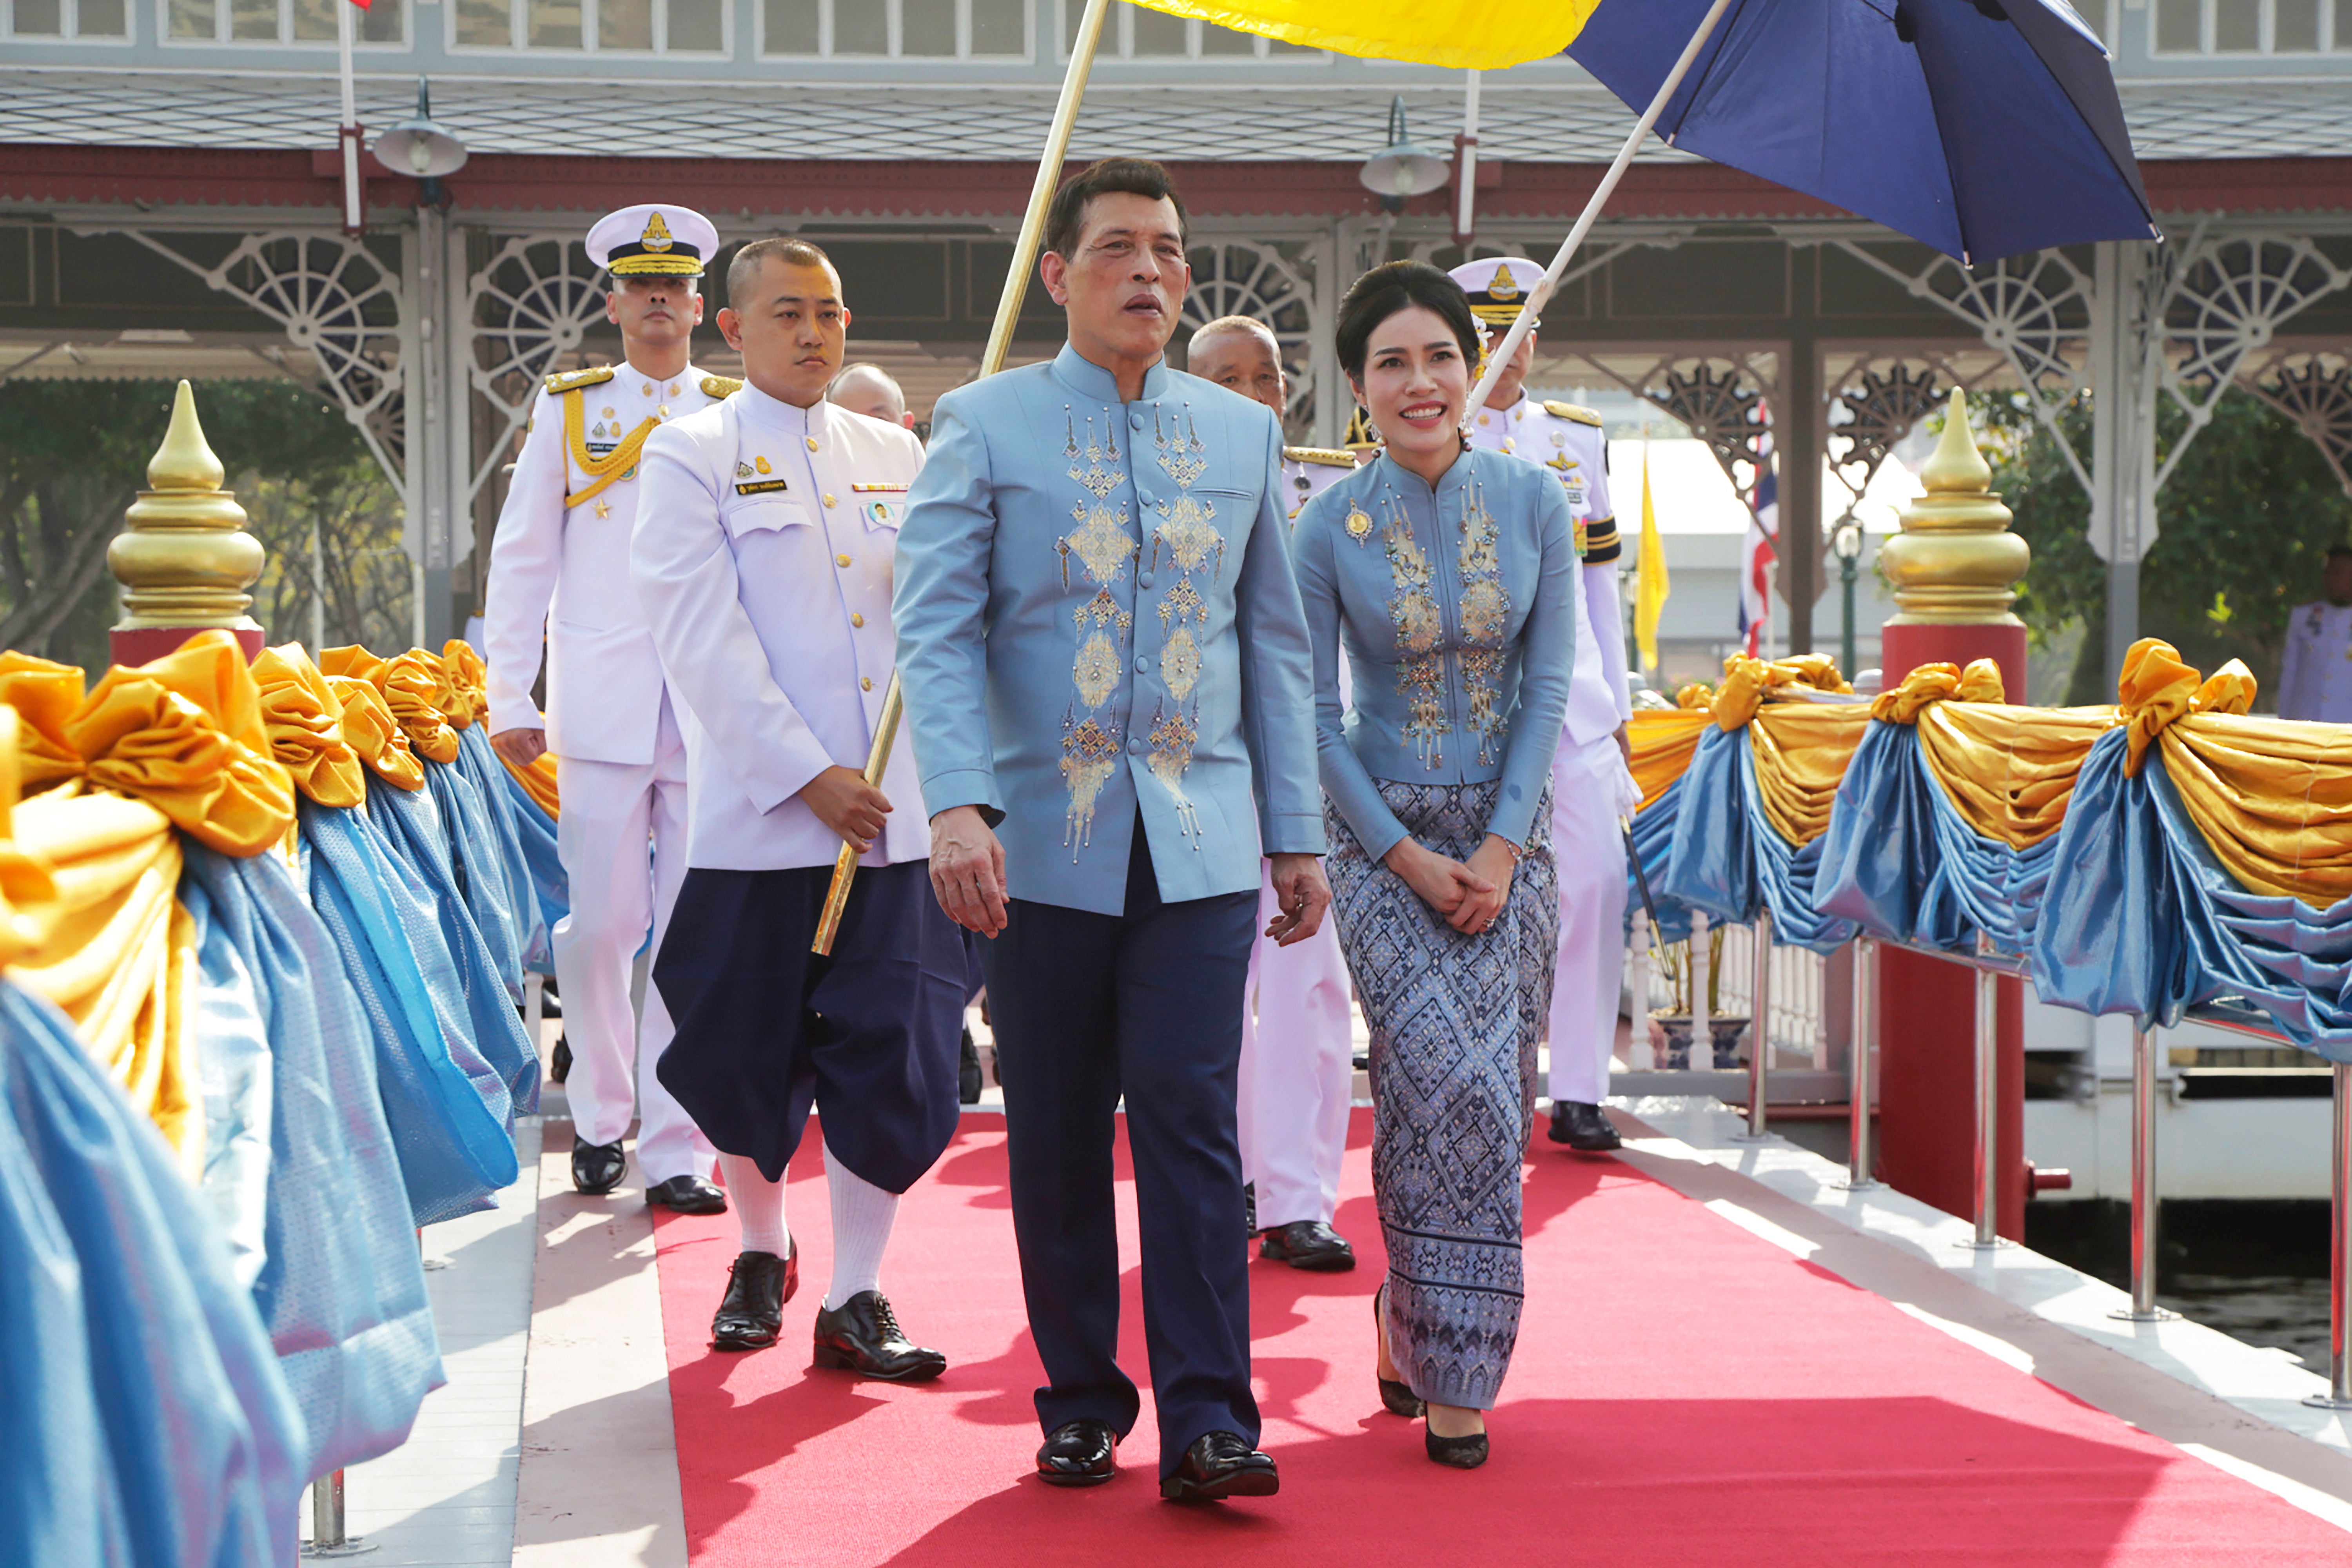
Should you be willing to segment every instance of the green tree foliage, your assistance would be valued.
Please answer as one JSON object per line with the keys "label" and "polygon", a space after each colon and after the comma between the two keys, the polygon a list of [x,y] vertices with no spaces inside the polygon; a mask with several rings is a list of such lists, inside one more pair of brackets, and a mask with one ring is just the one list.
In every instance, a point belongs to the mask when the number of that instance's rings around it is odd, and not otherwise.
{"label": "green tree foliage", "polygon": [[[310,638],[311,595],[323,590],[328,640],[405,646],[410,575],[399,551],[398,500],[341,412],[315,390],[283,379],[199,382],[195,389],[198,415],[269,559],[252,612],[273,641]],[[120,615],[116,586],[105,568],[105,551],[139,489],[168,421],[173,383],[16,379],[0,384],[0,645],[100,670],[107,664],[107,631]],[[321,582],[313,584],[310,541],[317,522]]]}
{"label": "green tree foliage", "polygon": [[[2158,497],[2159,537],[2141,566],[2139,633],[2173,642],[2190,664],[2209,671],[2232,657],[2244,660],[2267,693],[2273,689],[2290,608],[2316,595],[2326,550],[2352,539],[2352,507],[2320,453],[2290,420],[2241,391],[2231,390],[2216,404],[2211,422],[2193,441]],[[2113,701],[2105,673],[2106,569],[2087,542],[2088,498],[2021,395],[1997,395],[1970,404],[1997,489],[2015,513],[2014,530],[2032,546],[2033,563],[2016,605],[2039,650],[2062,645],[2077,626],[2082,634],[2065,700],[2077,703]],[[2160,406],[2158,450],[2163,455],[2186,427],[2186,418],[2168,403]],[[2089,450],[2088,406],[2078,406],[2066,422],[2077,452]]]}

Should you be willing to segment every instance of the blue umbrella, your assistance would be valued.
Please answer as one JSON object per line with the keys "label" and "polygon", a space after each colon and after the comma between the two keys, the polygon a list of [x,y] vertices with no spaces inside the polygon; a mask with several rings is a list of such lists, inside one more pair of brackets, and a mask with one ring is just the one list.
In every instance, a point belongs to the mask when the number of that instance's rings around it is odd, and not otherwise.
{"label": "blue umbrella", "polygon": [[[1540,306],[1653,127],[1673,145],[1830,202],[1927,243],[1966,264],[2053,246],[2105,239],[2156,237],[2105,48],[2064,0],[1601,0],[1566,52],[1620,98],[1647,107],[1530,300]],[[1469,399],[1475,408],[1533,322],[1534,310],[1523,311]]]}

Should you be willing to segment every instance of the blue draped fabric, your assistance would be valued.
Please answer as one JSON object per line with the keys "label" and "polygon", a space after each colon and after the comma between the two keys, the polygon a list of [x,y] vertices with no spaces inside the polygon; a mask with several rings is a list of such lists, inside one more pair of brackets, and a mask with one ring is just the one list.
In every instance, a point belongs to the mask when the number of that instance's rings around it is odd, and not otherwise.
{"label": "blue draped fabric", "polygon": [[493,1206],[492,1194],[515,1181],[519,1166],[509,1134],[510,1100],[505,1082],[471,1045],[457,972],[424,893],[397,869],[366,816],[357,809],[325,807],[306,799],[299,802],[303,847],[302,871],[313,905],[333,942],[372,1037],[384,1113],[398,1157],[414,1225],[419,1226]]}
{"label": "blue draped fabric", "polygon": [[250,1289],[265,1265],[271,1130],[274,1123],[274,1064],[260,1009],[258,989],[227,934],[217,923],[206,923],[198,933],[194,1035],[200,1045],[196,1058],[205,1099],[205,1167],[198,1194],[227,1247],[238,1284]]}
{"label": "blue draped fabric", "polygon": [[[1636,812],[1630,823],[1633,847],[1647,879],[1662,937],[1667,943],[1686,941],[1690,935],[1690,908],[1667,893],[1664,883],[1683,799],[1684,781],[1678,778],[1648,805]],[[1627,870],[1626,930],[1630,935],[1637,923],[1646,919],[1640,882],[1629,859]]]}
{"label": "blue draped fabric", "polygon": [[229,1258],[165,1145],[83,1051],[64,1017],[42,1000],[0,981],[0,1563],[32,1565],[136,1564],[142,1568],[235,1568],[295,1562],[297,1508],[304,1480],[304,1422],[251,1296],[233,1279]]}
{"label": "blue draped fabric", "polygon": [[1746,730],[1724,731],[1711,726],[1702,733],[1691,763],[1677,786],[1682,793],[1663,878],[1652,864],[1653,889],[1729,923],[1752,924],[1759,906],[1770,910],[1774,942],[1827,953],[1843,945],[1854,933],[1852,921],[1820,912],[1812,900],[1824,843],[1820,837],[1800,849],[1790,845],[1766,818],[1753,776],[1752,750]]}
{"label": "blue draped fabric", "polygon": [[303,1480],[387,1452],[404,1440],[423,1397],[444,1381],[413,1225],[382,1105],[373,1046],[330,937],[281,859],[274,854],[233,859],[188,840],[179,897],[203,933],[208,923],[225,933],[252,980],[274,1067],[273,1119],[264,1267],[252,1290],[308,1430]]}
{"label": "blue draped fabric", "polygon": [[1877,936],[1959,952],[1972,952],[1980,931],[2004,954],[2021,955],[2035,927],[2059,839],[2055,834],[2023,852],[1981,835],[1968,823],[1930,770],[1914,726],[1875,721],[1869,726],[1840,785],[1825,835],[1816,894],[1822,912],[1850,921]]}
{"label": "blue draped fabric", "polygon": [[527,967],[543,975],[552,975],[551,931],[569,913],[568,881],[561,861],[556,821],[532,798],[523,785],[501,766],[501,781],[513,812],[515,826],[550,943],[534,956],[527,955]]}
{"label": "blue draped fabric", "polygon": [[459,766],[426,762],[422,765],[449,851],[454,883],[484,942],[495,974],[513,1004],[522,1001],[522,942],[517,933],[515,914],[489,810]]}
{"label": "blue draped fabric", "polygon": [[462,1023],[479,1052],[507,1084],[514,1114],[528,1114],[537,1110],[541,1068],[493,954],[457,884],[446,833],[431,794],[401,790],[371,774],[368,781],[368,815],[390,851],[424,889],[457,971]]}
{"label": "blue draped fabric", "polygon": [[2127,732],[2120,728],[2100,737],[2084,762],[2063,826],[2054,839],[2054,866],[2031,951],[2033,979],[2042,998],[2093,1013],[2129,1013],[2169,1027],[2191,1006],[2224,996],[2240,996],[2271,1016],[2291,1041],[2332,1061],[2352,1061],[2352,899],[2320,910],[2291,897],[2248,892],[2224,868],[2190,819],[2165,770],[2161,748],[2151,748],[2137,779],[2124,776]]}
{"label": "blue draped fabric", "polygon": [[549,959],[551,923],[542,918],[536,895],[532,868],[522,843],[521,827],[508,784],[510,776],[490,747],[485,723],[478,722],[459,731],[460,755],[455,766],[471,785],[484,808],[483,821],[489,831],[505,887],[518,951],[523,969],[530,969]]}

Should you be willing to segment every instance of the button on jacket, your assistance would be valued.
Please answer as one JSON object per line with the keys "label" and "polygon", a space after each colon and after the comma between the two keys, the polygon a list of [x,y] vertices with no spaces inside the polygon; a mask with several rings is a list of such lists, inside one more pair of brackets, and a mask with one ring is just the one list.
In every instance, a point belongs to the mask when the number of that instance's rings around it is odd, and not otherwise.
{"label": "button on jacket", "polygon": [[935,411],[931,447],[901,533],[896,609],[907,716],[928,813],[973,805],[999,822],[1012,897],[1107,914],[1122,912],[1132,826],[1139,807],[1162,899],[1173,902],[1255,889],[1261,853],[1323,851],[1314,752],[1310,650],[1285,541],[1280,429],[1269,409],[1210,383],[1154,365],[1137,402],[1121,403],[1114,376],[1066,346],[1055,361],[995,375],[947,394]]}
{"label": "button on jacket", "polygon": [[[1381,797],[1374,781],[1435,784],[1503,780],[1489,830],[1524,846],[1558,747],[1577,649],[1577,566],[1570,520],[1562,489],[1541,467],[1475,448],[1461,456],[1433,488],[1385,454],[1316,497],[1298,516],[1293,543],[1315,654],[1322,785],[1365,847],[1377,858],[1407,835]],[[1337,670],[1343,640],[1353,676],[1352,705],[1343,721]]]}
{"label": "button on jacket", "polygon": [[[550,378],[571,390],[541,390],[494,537],[485,610],[485,650],[490,729],[540,728],[543,721],[530,696],[544,649],[548,667],[546,728],[548,747],[561,758],[630,764],[655,763],[664,691],[661,673],[629,575],[628,553],[640,491],[641,462],[616,475],[590,476],[578,455],[604,460],[650,420],[657,425],[710,405],[703,372],[690,367],[669,378],[651,378],[624,362],[602,380],[584,381],[582,374]],[[567,403],[576,405],[577,447],[567,414]]]}
{"label": "button on jacket", "polygon": [[[894,639],[889,609],[893,557],[909,485],[924,463],[922,447],[907,430],[821,402],[803,411],[747,385],[721,404],[661,429],[648,441],[631,571],[666,671],[688,710],[689,865],[710,869],[780,869],[833,864],[842,843],[795,795],[827,766],[865,767],[892,668]],[[929,837],[912,765],[901,743],[881,784],[895,809],[863,864],[880,865],[928,857]]]}

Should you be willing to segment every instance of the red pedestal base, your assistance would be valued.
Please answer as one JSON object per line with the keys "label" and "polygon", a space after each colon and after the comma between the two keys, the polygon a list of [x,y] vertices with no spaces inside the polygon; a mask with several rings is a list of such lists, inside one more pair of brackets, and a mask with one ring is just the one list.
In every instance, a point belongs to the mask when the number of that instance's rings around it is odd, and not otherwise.
{"label": "red pedestal base", "polygon": [[[1878,978],[1881,1106],[1879,1174],[1896,1189],[1953,1215],[1968,1218],[1974,1214],[1975,974],[1944,961],[1882,948]],[[1998,1233],[2021,1241],[2029,1177],[2022,1145],[2022,983],[2005,979],[1998,984]],[[1883,629],[1883,662],[1889,688],[1921,664],[1992,658],[1999,663],[2011,700],[2023,700],[2027,640],[2021,626],[1889,625]]]}
{"label": "red pedestal base", "polygon": [[[110,632],[110,657],[114,664],[129,667],[143,664],[173,652],[201,631],[218,628],[184,627],[115,629]],[[264,647],[265,633],[259,626],[250,626],[231,629],[249,662],[257,657]]]}

